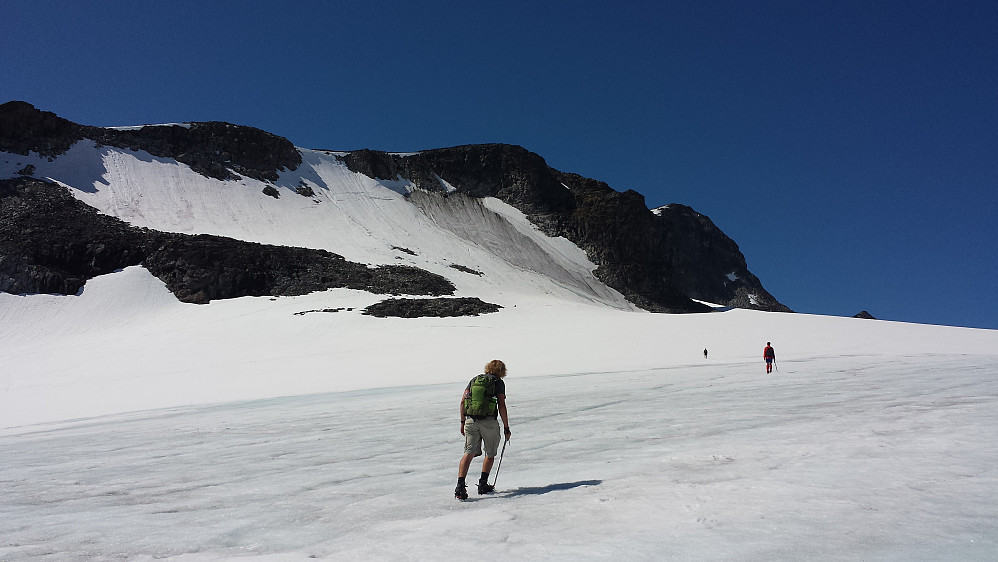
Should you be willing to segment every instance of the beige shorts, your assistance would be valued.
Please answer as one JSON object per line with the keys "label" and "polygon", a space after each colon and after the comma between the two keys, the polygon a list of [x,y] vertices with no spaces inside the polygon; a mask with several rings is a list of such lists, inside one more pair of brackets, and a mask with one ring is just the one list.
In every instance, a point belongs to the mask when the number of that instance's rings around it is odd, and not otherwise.
{"label": "beige shorts", "polygon": [[499,423],[497,419],[484,419],[478,420],[468,417],[465,422],[465,446],[464,453],[476,457],[482,455],[482,445],[484,442],[485,456],[493,459],[497,454],[501,436]]}

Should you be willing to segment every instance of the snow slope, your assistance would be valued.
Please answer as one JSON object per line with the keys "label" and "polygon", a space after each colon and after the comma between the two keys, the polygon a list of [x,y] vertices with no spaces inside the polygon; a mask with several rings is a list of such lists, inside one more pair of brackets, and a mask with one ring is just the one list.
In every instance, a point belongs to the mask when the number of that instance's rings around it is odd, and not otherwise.
{"label": "snow slope", "polygon": [[[179,232],[207,232],[263,242],[324,248],[365,263],[409,263],[448,276],[463,294],[503,305],[498,313],[466,318],[376,319],[359,312],[384,296],[340,288],[298,297],[249,297],[198,305],[180,303],[141,265],[93,279],[78,296],[0,295],[0,560],[368,560],[438,560],[467,556],[466,530],[481,529],[481,548],[497,556],[533,560],[843,560],[995,560],[998,549],[998,331],[739,310],[697,315],[656,315],[635,310],[591,277],[591,265],[573,245],[541,235],[515,210],[497,201],[403,197],[408,187],[352,174],[327,153],[305,151],[304,169],[281,178],[281,199],[264,196],[259,181],[219,182],[198,176],[181,164],[138,153],[81,145],[53,161],[0,154],[0,173],[7,175],[33,162],[41,175],[68,184],[79,199],[137,225]],[[496,495],[460,504],[451,497],[462,441],[457,428],[457,401],[464,384],[492,357],[505,360],[513,439],[505,453]],[[776,347],[778,371],[766,376],[760,355],[767,340]],[[291,190],[304,180],[316,197],[302,198]],[[451,263],[474,268],[481,276],[454,270]]]}
{"label": "snow slope", "polygon": [[[461,294],[476,296],[502,287],[531,294],[551,294],[559,298],[598,302],[629,310],[634,308],[618,293],[598,282],[591,273],[595,267],[580,249],[564,239],[544,236],[517,210],[496,199],[477,200],[458,195],[446,198],[417,194],[412,202],[406,198],[413,186],[406,181],[384,182],[351,172],[329,152],[300,149],[304,161],[295,172],[283,172],[276,184],[281,195],[278,199],[263,194],[266,183],[248,177],[238,181],[221,181],[199,175],[186,165],[142,152],[97,146],[85,139],[51,162],[43,158],[0,153],[0,177],[11,177],[27,163],[36,166],[35,177],[51,178],[71,188],[71,193],[83,202],[131,224],[169,232],[219,235],[255,242],[330,250],[354,262],[377,264],[398,263],[417,266],[452,279]],[[456,272],[450,265],[459,265],[484,273],[480,276]],[[311,188],[315,196],[307,197],[294,193],[299,185]]]}

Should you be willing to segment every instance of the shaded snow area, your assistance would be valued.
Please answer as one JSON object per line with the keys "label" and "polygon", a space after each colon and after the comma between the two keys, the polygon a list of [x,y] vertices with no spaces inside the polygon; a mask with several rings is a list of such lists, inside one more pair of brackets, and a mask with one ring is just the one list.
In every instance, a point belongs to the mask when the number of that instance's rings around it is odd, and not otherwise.
{"label": "shaded snow area", "polygon": [[0,436],[3,457],[0,556],[3,560],[309,560],[452,560],[466,557],[473,529],[477,551],[517,560],[994,560],[998,549],[998,389],[996,356],[936,356],[910,357],[826,357],[785,363],[771,377],[755,362],[524,378],[507,378],[513,435],[498,472],[497,494],[458,502],[452,496],[461,444],[455,407],[462,385],[415,386],[146,412]]}

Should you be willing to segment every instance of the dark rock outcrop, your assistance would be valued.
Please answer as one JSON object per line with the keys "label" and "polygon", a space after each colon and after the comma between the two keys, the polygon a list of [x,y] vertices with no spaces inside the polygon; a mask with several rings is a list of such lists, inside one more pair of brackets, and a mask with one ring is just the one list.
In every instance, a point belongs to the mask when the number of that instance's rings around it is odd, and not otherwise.
{"label": "dark rock outcrop", "polygon": [[761,281],[748,270],[746,262],[736,243],[713,224],[709,218],[684,205],[674,204],[655,210],[657,227],[665,234],[660,243],[667,253],[667,267],[674,271],[674,279],[682,292],[694,299],[740,308],[751,308],[771,311],[790,312],[789,308],[780,303],[762,287]]}
{"label": "dark rock outcrop", "polygon": [[367,150],[354,152],[341,158],[351,170],[380,179],[406,178],[425,191],[446,191],[441,179],[460,192],[476,197],[496,197],[520,210],[547,235],[565,237],[583,249],[597,268],[594,275],[637,305],[648,310],[667,312],[697,312],[709,310],[691,298],[730,306],[775,311],[790,311],[763,288],[759,279],[748,271],[745,260],[735,243],[703,215],[683,205],[671,205],[653,212],[648,209],[643,196],[633,191],[617,192],[603,182],[551,169],[541,157],[518,146],[497,144],[464,146],[426,151],[407,156]]}
{"label": "dark rock outcrop", "polygon": [[189,165],[195,172],[217,179],[233,179],[238,174],[265,181],[276,181],[281,170],[295,170],[301,163],[301,155],[290,141],[259,129],[220,122],[205,122],[180,125],[161,125],[122,130],[79,125],[48,112],[38,110],[28,103],[17,101],[0,104],[0,150],[25,155],[32,151],[50,158],[66,152],[77,140],[89,139],[100,145],[112,146],[125,149],[145,151],[154,156],[174,159]]}
{"label": "dark rock outcrop", "polygon": [[199,122],[186,125],[148,126],[133,130],[118,130],[87,127],[84,134],[100,144],[135,150],[143,150],[155,156],[171,158],[189,165],[193,170],[206,176],[218,179],[236,179],[238,174],[264,181],[276,181],[281,170],[295,170],[301,163],[301,155],[289,140],[252,127],[239,126],[221,122]]}
{"label": "dark rock outcrop", "polygon": [[31,151],[50,158],[66,152],[75,142],[83,139],[83,127],[49,112],[38,110],[28,103],[19,101],[12,101],[0,105],[0,151],[26,155]]}
{"label": "dark rock outcrop", "polygon": [[322,250],[267,245],[208,235],[195,236],[167,233],[133,227],[115,218],[104,215],[74,198],[61,186],[30,178],[0,180],[0,292],[20,293],[76,294],[88,279],[132,265],[142,264],[182,301],[193,303],[244,296],[281,296],[300,295],[329,288],[346,287],[380,294],[437,296],[454,294],[454,287],[446,278],[414,267],[404,266],[373,267],[348,261],[338,255]]}
{"label": "dark rock outcrop", "polygon": [[852,317],[854,318],[867,319],[877,319],[871,314],[865,310],[864,310],[859,313],[858,313]]}
{"label": "dark rock outcrop", "polygon": [[345,311],[352,311],[354,308],[342,307],[336,307],[338,308],[333,308],[317,309],[295,312],[294,315],[303,316],[307,314],[316,313],[333,313]]}
{"label": "dark rock outcrop", "polygon": [[474,297],[454,298],[416,299],[398,298],[388,299],[369,306],[363,310],[363,314],[379,317],[398,317],[402,318],[476,316],[501,310],[501,306],[483,301]]}
{"label": "dark rock outcrop", "polygon": [[454,293],[453,285],[441,276],[408,266],[385,266],[374,268],[348,261],[338,255],[322,250],[260,244],[207,235],[190,236],[159,233],[151,239],[143,265],[153,274],[165,282],[167,286],[181,301],[199,303],[242,296],[295,296],[329,288],[353,288],[378,294],[447,295]]}
{"label": "dark rock outcrop", "polygon": [[76,200],[61,186],[30,178],[0,180],[0,291],[12,293],[76,294],[88,279],[139,263],[144,259],[143,241],[147,233],[112,217],[107,216]]}
{"label": "dark rock outcrop", "polygon": [[458,264],[450,264],[448,267],[455,269],[462,272],[478,276],[484,276],[483,272]]}

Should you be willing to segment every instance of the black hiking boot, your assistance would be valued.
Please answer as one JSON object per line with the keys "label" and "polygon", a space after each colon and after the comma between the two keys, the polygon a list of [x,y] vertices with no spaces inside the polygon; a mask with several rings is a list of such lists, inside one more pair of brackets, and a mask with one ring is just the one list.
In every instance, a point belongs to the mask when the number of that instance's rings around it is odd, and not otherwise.
{"label": "black hiking boot", "polygon": [[478,484],[478,493],[481,495],[494,493],[494,486],[489,484],[486,482],[481,482],[481,480]]}
{"label": "black hiking boot", "polygon": [[459,484],[455,490],[455,498],[461,500],[467,500],[469,496],[468,497],[467,486]]}

